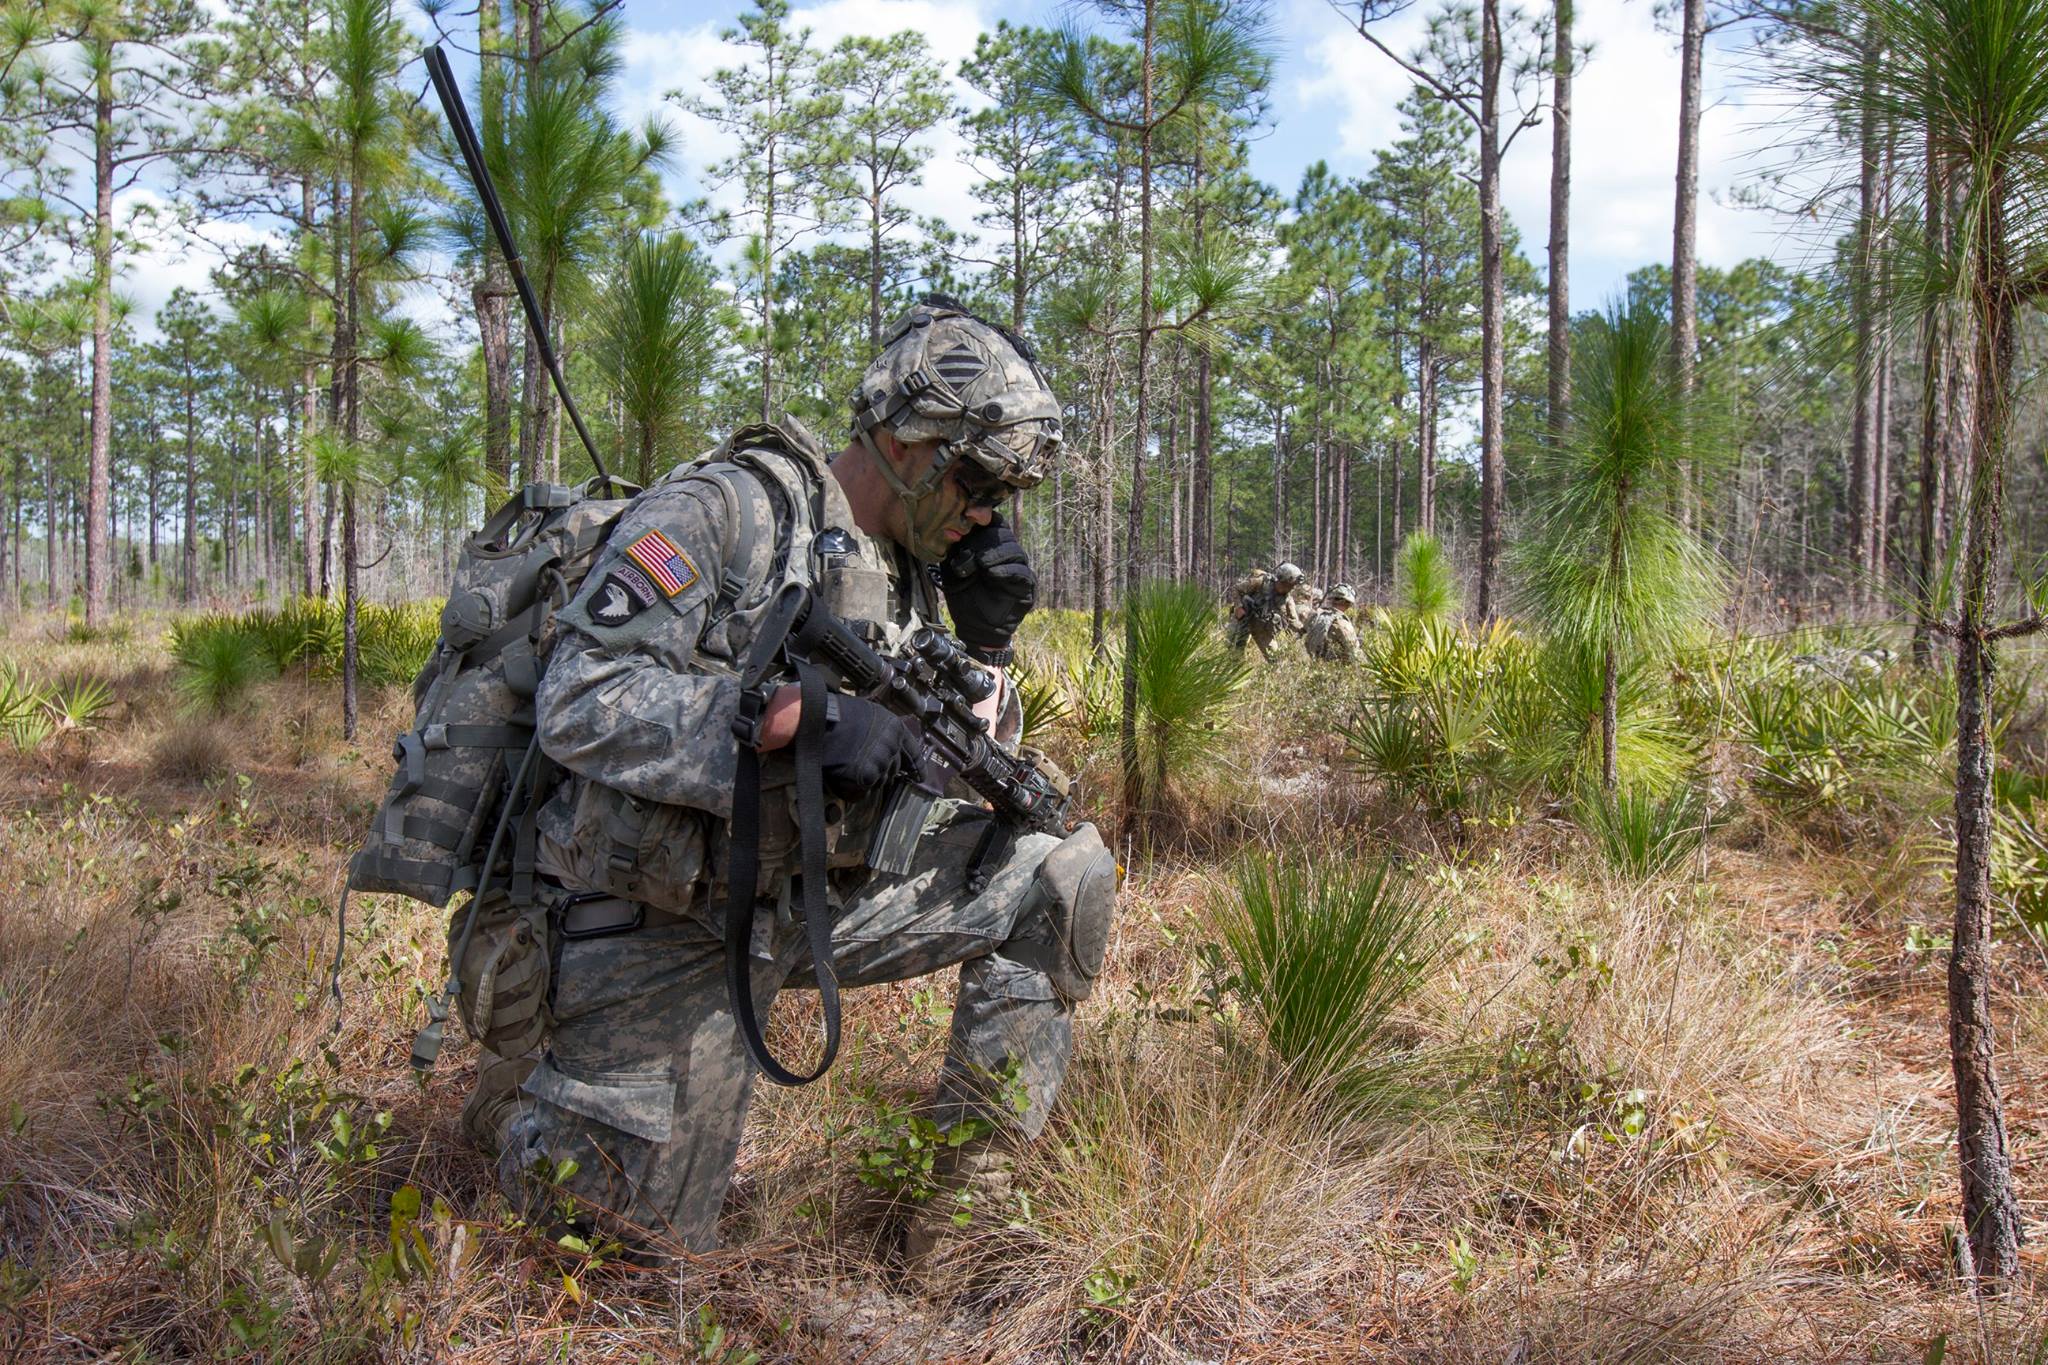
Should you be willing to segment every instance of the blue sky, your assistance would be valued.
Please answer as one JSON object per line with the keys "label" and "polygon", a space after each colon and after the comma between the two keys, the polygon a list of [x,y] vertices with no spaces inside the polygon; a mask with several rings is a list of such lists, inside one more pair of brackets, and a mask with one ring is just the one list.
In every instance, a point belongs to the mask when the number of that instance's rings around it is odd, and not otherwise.
{"label": "blue sky", "polygon": [[[1595,49],[1577,84],[1572,239],[1572,298],[1579,309],[1599,306],[1638,265],[1669,260],[1677,113],[1675,38],[1660,28],[1649,0],[1578,0],[1577,38]],[[1322,158],[1342,175],[1369,173],[1375,152],[1400,136],[1394,109],[1410,88],[1409,77],[1357,35],[1326,0],[1271,0],[1276,62],[1270,122],[1252,146],[1253,171],[1289,197],[1307,166]],[[1786,236],[1784,214],[1736,206],[1735,195],[1776,159],[1782,137],[1764,125],[1776,110],[1731,74],[1742,66],[1740,38],[1710,48],[1702,148],[1699,254],[1704,263],[1723,266],[1759,254],[1797,268],[1815,258],[1814,232]],[[703,170],[726,149],[720,131],[683,111],[670,92],[703,93],[712,70],[742,58],[718,36],[749,6],[742,0],[625,0],[627,39],[619,100],[629,118],[659,111],[681,137],[671,188],[678,198],[708,193]],[[1093,12],[1063,0],[801,0],[793,14],[822,48],[849,34],[919,30],[950,72],[973,50],[976,36],[1000,19],[1045,25],[1070,17],[1087,24]],[[122,281],[146,332],[175,285],[209,293],[206,276],[220,256],[167,232]],[[1547,124],[1524,132],[1504,164],[1504,203],[1531,259],[1543,265],[1550,135]],[[913,208],[966,229],[975,213],[956,133],[940,131],[923,185],[907,193]],[[1430,6],[1423,2],[1384,28],[1397,51],[1413,48]],[[256,224],[213,223],[201,234],[219,246],[261,237],[267,230]],[[419,306],[442,319],[463,312],[462,302],[420,299]],[[143,188],[125,197],[123,212],[158,196]]]}
{"label": "blue sky", "polygon": [[[1572,262],[1575,303],[1596,306],[1638,265],[1669,260],[1677,122],[1677,40],[1661,29],[1648,0],[1579,0],[1576,37],[1594,44],[1594,54],[1577,82]],[[1254,173],[1290,196],[1307,166],[1321,158],[1342,174],[1365,175],[1376,151],[1399,137],[1394,108],[1412,84],[1403,71],[1363,41],[1326,0],[1274,0],[1272,15],[1277,48],[1271,123],[1251,149]],[[1739,38],[1710,51],[1702,142],[1700,257],[1721,266],[1758,254],[1800,266],[1812,248],[1807,241],[1784,239],[1780,215],[1733,204],[1733,194],[1773,159],[1774,139],[1753,96],[1732,74],[1740,65]],[[689,4],[628,0],[627,102],[636,111],[663,107],[684,136],[677,188],[702,193],[701,171],[719,147],[716,134],[660,98],[668,88],[700,88],[701,74],[734,57],[716,36],[749,6],[734,0]],[[794,6],[794,21],[810,26],[821,46],[849,33],[920,30],[950,68],[972,49],[975,35],[1002,18],[1025,23],[1092,22],[1092,11],[1046,0],[819,0]],[[1547,123],[1521,134],[1504,167],[1504,201],[1531,257],[1541,263],[1546,227],[1550,132]],[[963,227],[972,220],[960,175],[945,173],[953,157],[941,147],[917,203]],[[1385,28],[1390,45],[1403,53],[1414,46],[1429,7],[1418,5]]]}

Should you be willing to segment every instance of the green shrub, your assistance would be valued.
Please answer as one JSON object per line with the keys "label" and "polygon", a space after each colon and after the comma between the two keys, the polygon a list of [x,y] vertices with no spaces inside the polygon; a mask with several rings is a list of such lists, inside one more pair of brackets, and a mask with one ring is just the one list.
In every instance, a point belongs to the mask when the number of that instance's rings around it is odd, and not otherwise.
{"label": "green shrub", "polygon": [[[1601,775],[1601,724],[1604,660],[1596,649],[1554,642],[1535,660],[1529,673],[1538,685],[1521,696],[1511,687],[1502,698],[1499,723],[1519,774],[1532,785],[1538,785],[1563,798],[1597,788]],[[1680,785],[1696,759],[1697,741],[1668,705],[1653,660],[1635,657],[1616,668],[1616,773],[1618,784],[1665,794]]]}
{"label": "green shrub", "polygon": [[34,750],[53,732],[55,725],[48,707],[51,693],[23,670],[0,659],[0,737],[24,753]]}
{"label": "green shrub", "polygon": [[1368,696],[1358,717],[1338,726],[1352,767],[1385,783],[1396,795],[1419,804],[1427,817],[1461,835],[1471,819],[1489,816],[1512,803],[1504,722],[1517,708],[1503,701],[1529,691],[1529,644],[1510,627],[1499,622],[1468,630],[1446,620],[1404,614],[1382,615],[1362,638],[1362,663]]}
{"label": "green shrub", "polygon": [[1579,804],[1579,819],[1610,869],[1634,882],[1646,882],[1671,871],[1700,848],[1713,823],[1703,797],[1693,788],[1682,787],[1661,798],[1644,789],[1623,787],[1614,792],[1587,795]]}
{"label": "green shrub", "polygon": [[363,685],[380,686],[411,684],[428,661],[440,633],[439,603],[417,602],[390,606],[365,602],[358,605],[358,676]]}
{"label": "green shrub", "polygon": [[1021,713],[1020,742],[1041,744],[1043,734],[1057,725],[1072,712],[1058,681],[1041,675],[1023,656],[1018,656],[1008,671],[1008,679],[1017,691]]}
{"label": "green shrub", "polygon": [[1342,858],[1314,861],[1298,855],[1280,862],[1249,856],[1237,866],[1232,887],[1211,897],[1211,916],[1229,958],[1228,986],[1262,1027],[1268,1045],[1296,1082],[1308,1088],[1328,1084],[1352,1098],[1363,1098],[1385,1072],[1388,1031],[1394,1012],[1414,992],[1447,945],[1444,921],[1435,908],[1424,903],[1389,865]]}
{"label": "green shrub", "polygon": [[1811,668],[1776,667],[1735,687],[1729,728],[1744,748],[1749,785],[1763,802],[1812,828],[1840,837],[1882,838],[1892,832],[1905,815],[1937,803],[1951,780],[1956,721],[1954,693],[1948,680],[1897,670],[1842,676]]}
{"label": "green shrub", "polygon": [[2048,934],[2048,776],[2011,767],[1994,768],[1994,823],[1991,854],[1992,888],[2013,914],[2037,935]]}
{"label": "green shrub", "polygon": [[71,731],[91,731],[113,702],[113,688],[107,680],[91,674],[79,674],[60,681],[48,691],[45,704],[58,728]]}
{"label": "green shrub", "polygon": [[1216,733],[1237,704],[1238,694],[1250,676],[1244,656],[1229,649],[1215,625],[1215,606],[1209,594],[1197,585],[1156,582],[1145,584],[1130,607],[1132,640],[1135,648],[1136,710],[1140,764],[1136,788],[1125,797],[1139,811],[1163,810],[1172,786],[1193,775],[1214,757]]}
{"label": "green shrub", "polygon": [[251,611],[246,617],[273,668],[282,673],[298,665],[310,670],[338,665],[342,651],[342,616],[341,605],[318,597],[292,597],[274,611]]}
{"label": "green shrub", "polygon": [[67,619],[65,641],[74,644],[104,644],[122,645],[132,642],[134,631],[133,622],[121,619],[110,620],[96,626],[88,625],[80,615]]}
{"label": "green shrub", "polygon": [[273,670],[259,638],[240,618],[215,613],[174,623],[171,632],[171,652],[178,669],[176,687],[193,709],[222,716],[242,705],[253,685],[272,675]]}

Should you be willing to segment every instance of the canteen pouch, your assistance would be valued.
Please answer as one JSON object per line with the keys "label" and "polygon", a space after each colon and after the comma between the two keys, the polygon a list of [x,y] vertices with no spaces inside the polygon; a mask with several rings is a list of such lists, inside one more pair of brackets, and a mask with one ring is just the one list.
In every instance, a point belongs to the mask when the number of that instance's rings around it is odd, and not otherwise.
{"label": "canteen pouch", "polygon": [[[508,902],[496,897],[497,905],[480,911],[464,963],[460,964],[458,1007],[465,1028],[482,1047],[500,1056],[519,1057],[538,1048],[552,1023],[548,1000],[551,979],[550,906],[530,905],[516,909]],[[459,948],[467,905],[450,916],[447,938],[451,961]]]}

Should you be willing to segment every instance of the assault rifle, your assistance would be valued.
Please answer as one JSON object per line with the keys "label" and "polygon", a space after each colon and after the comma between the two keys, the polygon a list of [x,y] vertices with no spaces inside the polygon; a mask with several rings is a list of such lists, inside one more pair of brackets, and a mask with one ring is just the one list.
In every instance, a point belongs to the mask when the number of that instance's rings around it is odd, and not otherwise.
{"label": "assault rifle", "polygon": [[[840,1029],[838,990],[832,963],[822,776],[818,747],[827,708],[826,674],[850,693],[881,705],[912,722],[918,735],[920,771],[891,790],[867,853],[868,866],[881,873],[908,874],[915,846],[946,783],[956,778],[988,803],[992,813],[968,862],[965,890],[978,896],[1019,832],[1066,832],[1072,818],[1073,786],[1043,756],[1027,749],[1014,754],[997,744],[975,706],[996,694],[997,678],[974,662],[956,640],[929,627],[915,632],[900,651],[884,656],[834,615],[801,583],[783,588],[762,620],[742,675],[740,705],[732,727],[741,747],[735,787],[725,929],[728,993],[747,1048],[766,1074],[783,1085],[802,1085],[825,1074],[837,1053]],[[797,820],[801,850],[801,907],[824,1017],[824,1051],[814,1070],[802,1075],[779,1064],[767,1047],[753,1003],[750,952],[759,876],[761,728],[769,696],[791,670],[801,691],[795,751]]]}
{"label": "assault rifle", "polygon": [[[1035,750],[1012,753],[994,741],[988,721],[973,709],[996,693],[997,676],[978,664],[953,637],[929,627],[916,630],[898,653],[885,657],[825,608],[808,588],[792,584],[775,603],[756,638],[795,662],[812,662],[827,668],[850,693],[882,705],[913,722],[919,732],[923,771],[893,790],[868,850],[870,868],[899,875],[910,870],[910,857],[938,791],[956,778],[988,803],[995,817],[969,868],[967,887],[971,895],[985,888],[988,865],[1000,861],[1002,833],[1065,832],[1071,823],[1072,793],[1070,781]],[[734,730],[743,743],[752,742],[767,695],[758,685],[744,692]]]}

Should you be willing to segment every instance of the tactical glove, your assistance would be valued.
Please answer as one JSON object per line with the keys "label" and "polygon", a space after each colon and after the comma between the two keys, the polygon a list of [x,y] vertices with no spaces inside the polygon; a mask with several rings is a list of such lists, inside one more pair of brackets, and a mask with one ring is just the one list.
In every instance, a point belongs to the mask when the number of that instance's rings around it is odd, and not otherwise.
{"label": "tactical glove", "polygon": [[823,781],[833,795],[852,801],[902,775],[918,773],[921,751],[907,722],[883,706],[859,698],[840,696],[833,699],[837,714],[828,724],[822,738]]}
{"label": "tactical glove", "polygon": [[978,526],[961,539],[941,564],[939,579],[957,635],[970,649],[985,658],[1006,652],[1018,627],[1035,604],[1037,579],[1019,539],[997,511],[988,525]]}

